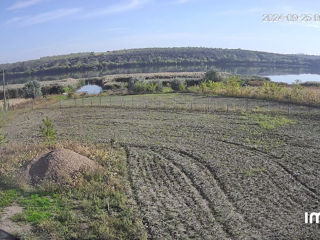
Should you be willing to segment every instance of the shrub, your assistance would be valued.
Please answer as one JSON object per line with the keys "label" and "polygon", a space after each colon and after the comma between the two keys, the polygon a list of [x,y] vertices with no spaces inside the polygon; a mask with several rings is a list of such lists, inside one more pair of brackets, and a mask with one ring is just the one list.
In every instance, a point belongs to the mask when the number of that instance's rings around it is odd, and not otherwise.
{"label": "shrub", "polygon": [[135,85],[138,80],[135,78],[130,78],[128,81],[128,86],[127,86],[129,93],[134,93],[134,91]]}
{"label": "shrub", "polygon": [[174,79],[170,84],[172,89],[175,91],[184,91],[186,89],[186,85],[184,80],[182,80]]}
{"label": "shrub", "polygon": [[41,89],[41,91],[43,96],[55,94],[59,95],[60,94],[64,93],[65,91],[64,92],[64,87],[60,85],[53,85],[51,86],[43,86]]}
{"label": "shrub", "polygon": [[156,84],[156,92],[163,92],[163,85],[161,81],[158,81]]}
{"label": "shrub", "polygon": [[64,86],[63,91],[66,93],[73,92],[75,90],[73,86],[69,85],[65,87]]}
{"label": "shrub", "polygon": [[234,96],[238,94],[240,92],[241,80],[238,76],[233,76],[229,78],[228,77],[226,84],[226,91],[227,95]]}
{"label": "shrub", "polygon": [[148,82],[140,81],[137,79],[131,78],[128,82],[128,91],[131,93],[138,93],[142,94],[147,93],[156,93],[161,92],[163,91],[163,87],[161,82],[154,83]]}
{"label": "shrub", "polygon": [[34,98],[42,96],[41,87],[40,83],[37,81],[33,80],[26,83],[23,88],[23,94],[25,98]]}
{"label": "shrub", "polygon": [[40,128],[42,135],[45,140],[45,143],[50,146],[53,144],[56,138],[56,131],[54,129],[53,125],[51,121],[47,116],[44,120],[43,118],[43,124]]}
{"label": "shrub", "polygon": [[85,82],[86,81],[82,79],[80,80],[79,80],[76,87],[77,89],[80,88],[86,84]]}
{"label": "shrub", "polygon": [[75,98],[75,93],[73,92],[68,92],[67,94],[67,98],[72,99],[70,98]]}
{"label": "shrub", "polygon": [[211,71],[206,72],[204,77],[204,81],[206,81],[210,80],[216,82],[220,82],[224,80],[220,77],[220,76],[218,72],[214,70],[209,70]]}

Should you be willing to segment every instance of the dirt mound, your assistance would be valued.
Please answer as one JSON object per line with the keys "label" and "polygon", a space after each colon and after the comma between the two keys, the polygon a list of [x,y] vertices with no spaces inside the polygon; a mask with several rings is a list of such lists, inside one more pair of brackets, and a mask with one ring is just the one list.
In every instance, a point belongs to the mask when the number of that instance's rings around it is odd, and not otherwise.
{"label": "dirt mound", "polygon": [[98,164],[86,157],[67,149],[58,149],[47,153],[43,155],[39,158],[35,159],[29,164],[25,170],[23,175],[25,180],[29,182],[34,185],[39,183],[43,181],[51,181],[59,183],[73,183],[77,182],[79,175],[84,172],[92,172],[101,168]]}

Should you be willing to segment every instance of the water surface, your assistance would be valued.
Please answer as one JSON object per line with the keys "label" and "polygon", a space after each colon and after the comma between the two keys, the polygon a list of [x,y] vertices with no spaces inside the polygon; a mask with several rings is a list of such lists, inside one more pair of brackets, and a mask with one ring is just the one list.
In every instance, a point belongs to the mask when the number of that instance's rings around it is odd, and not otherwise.
{"label": "water surface", "polygon": [[86,93],[90,95],[97,94],[101,93],[102,92],[102,88],[100,86],[96,85],[86,85],[82,87],[78,90],[76,91],[79,93]]}
{"label": "water surface", "polygon": [[316,74],[291,74],[287,75],[276,75],[266,76],[269,77],[272,81],[277,82],[282,82],[290,84],[297,82],[297,81],[302,82],[320,82],[320,75]]}

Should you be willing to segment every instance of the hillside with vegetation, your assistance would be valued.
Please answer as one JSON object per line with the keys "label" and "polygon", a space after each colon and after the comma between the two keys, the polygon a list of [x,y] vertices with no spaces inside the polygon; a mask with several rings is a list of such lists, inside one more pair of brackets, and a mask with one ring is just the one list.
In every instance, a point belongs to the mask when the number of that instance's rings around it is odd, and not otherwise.
{"label": "hillside with vegetation", "polygon": [[320,66],[320,56],[284,54],[277,54],[264,52],[235,49],[201,48],[148,48],[144,49],[137,49],[113,51],[98,53],[81,53],[49,57],[45,57],[35,60],[0,65],[0,69],[6,70],[9,82],[11,78],[28,76],[33,75],[45,75],[87,71],[94,71],[111,70],[116,68],[166,66],[176,65],[183,66],[190,65],[241,66],[260,66],[290,68],[294,67],[307,69],[310,72],[315,72]]}

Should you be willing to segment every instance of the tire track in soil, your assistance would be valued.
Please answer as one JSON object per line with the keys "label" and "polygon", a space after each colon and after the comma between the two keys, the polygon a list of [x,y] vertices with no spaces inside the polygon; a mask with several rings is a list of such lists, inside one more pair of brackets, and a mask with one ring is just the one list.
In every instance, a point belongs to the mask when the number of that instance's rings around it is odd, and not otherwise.
{"label": "tire track in soil", "polygon": [[[187,201],[185,197],[181,199],[185,194],[188,198],[188,192],[186,193],[185,187],[189,189],[189,193],[199,195],[196,189],[192,186],[190,182],[188,184],[188,177],[181,175],[178,176],[180,177],[182,176],[181,180],[184,181],[184,184],[178,184],[183,189],[179,191],[183,191],[178,200],[183,200],[183,202],[186,207],[187,213],[194,211],[192,216],[196,216],[188,220],[185,216],[185,221],[180,224],[180,228],[190,225],[192,226],[195,225],[194,221],[197,220],[200,222],[200,224],[196,223],[199,227],[198,231],[195,236],[196,238],[203,237],[200,239],[213,239],[216,235],[216,239],[228,239],[223,230],[216,226],[211,229],[200,229],[203,227],[200,221],[196,218],[202,217],[200,213],[198,217],[197,216],[197,212],[202,210],[204,215],[206,209],[210,213],[210,208],[205,206],[197,201],[194,201],[192,197],[189,197]],[[168,178],[164,177],[171,173],[169,172],[175,169],[173,164],[170,169],[165,170],[167,171],[162,171],[162,175],[159,176],[158,180],[162,181],[165,180],[165,183],[170,185],[172,184]],[[144,206],[143,200],[142,202],[137,195],[138,194],[137,189],[135,192],[136,196],[135,198],[138,203],[140,210],[143,215],[146,215],[146,208],[149,206]],[[132,171],[134,167],[134,160],[132,159],[131,148],[127,148],[128,157],[128,163]],[[175,229],[178,233],[171,232],[170,236],[174,237],[173,239],[179,239],[179,229]],[[151,227],[148,231],[152,239],[156,239],[160,236],[155,235],[154,231],[150,231]],[[144,223],[152,227],[152,219],[144,219],[145,221]],[[133,179],[132,174],[133,173],[129,173],[131,174],[130,180],[132,184],[133,188],[135,188],[135,179]],[[179,197],[179,193],[171,196],[174,201],[178,196]],[[169,160],[166,162],[162,162],[165,163],[161,166],[166,168],[166,165],[170,164]],[[191,232],[187,232],[185,236],[180,239],[185,239],[186,239]],[[197,195],[198,201],[206,202],[199,196]],[[170,211],[170,206],[166,206],[165,212]],[[182,173],[177,167],[175,173]],[[206,221],[205,219],[203,220],[208,222],[208,219],[210,219],[210,214]],[[166,232],[166,229],[161,229],[162,232]],[[189,204],[188,202],[191,198],[191,202]],[[183,218],[183,214],[179,217]],[[160,216],[152,216],[155,217],[162,217]],[[176,179],[170,179],[175,180],[173,181],[176,182]],[[152,184],[154,184],[158,181],[156,181]],[[171,206],[171,210],[173,207],[175,206]],[[190,208],[191,205],[194,208]],[[164,238],[158,238],[163,240]],[[170,197],[169,195],[165,197]],[[179,226],[179,224],[175,225]]]}
{"label": "tire track in soil", "polygon": [[[275,158],[279,160],[283,158],[262,150],[242,144],[225,140],[215,138],[215,139],[212,140],[219,142],[236,146],[242,148],[243,148],[249,151],[263,155],[269,157],[273,163],[285,172],[291,176],[291,179],[295,180],[295,181],[298,185],[302,186],[307,195],[311,197],[319,202],[320,201],[320,197],[318,197],[316,190],[310,187],[306,184],[297,178],[295,174],[286,167],[286,166],[275,160]],[[273,177],[268,174],[269,178],[269,182],[270,180],[274,186],[274,187],[278,188],[281,193],[282,189],[278,186],[280,185],[274,182]],[[287,196],[288,197],[294,202],[300,206],[302,204],[298,202],[291,197]]]}
{"label": "tire track in soil", "polygon": [[[238,212],[236,210],[229,198],[223,185],[215,172],[206,165],[204,165],[203,161],[189,153],[182,150],[177,150],[165,147],[161,147],[147,146],[135,144],[121,144],[132,147],[141,149],[150,150],[161,155],[166,159],[169,157],[164,155],[161,150],[170,151],[174,152],[182,157],[187,157],[196,163],[200,164],[204,170],[207,169],[208,176],[214,176],[214,183],[213,184],[217,186],[217,191],[222,193],[222,197],[224,200],[226,202],[221,204],[230,210],[223,209],[230,213],[224,215],[225,219],[222,224],[219,219],[219,224],[221,224],[224,230],[229,237],[235,239],[248,239],[248,235],[253,235],[256,239],[260,239],[261,234],[255,228],[255,224],[246,222],[244,217]],[[192,177],[185,169],[181,169],[181,166],[174,164],[192,183],[192,184],[199,193],[203,199],[207,201],[214,216],[220,215],[221,212],[213,207],[214,204],[212,202],[206,195],[204,191],[198,186]],[[233,226],[238,226],[238,229],[235,230]],[[243,233],[243,236],[238,236]],[[227,221],[230,224],[226,224]],[[172,160],[168,162],[172,162]]]}
{"label": "tire track in soil", "polygon": [[[191,179],[179,168],[174,164],[169,161],[165,161],[168,162],[164,165],[161,165],[162,168],[164,168],[164,171],[169,171],[167,175],[173,184],[174,187],[177,191],[178,193],[180,187],[184,185],[182,181],[180,181],[179,175],[182,177],[184,181],[188,183],[188,186],[193,186],[195,191],[197,191],[197,195],[201,195],[201,199],[207,200],[203,198],[202,194],[194,183],[194,182],[189,180]],[[187,207],[191,208],[195,207],[191,204],[188,204],[190,198],[193,202],[197,202],[200,206],[204,204],[202,203],[198,203],[199,201],[192,196],[184,195],[182,195],[178,196],[182,198],[186,201]],[[201,225],[207,229],[210,229],[210,226],[208,226],[208,222],[204,222],[203,217],[205,216],[202,216],[200,211],[196,211],[194,212],[196,216],[196,217],[201,224]],[[204,208],[205,209],[209,212],[211,211],[208,201],[205,201],[205,205],[204,207],[203,205],[201,210],[202,212]],[[214,223],[218,221],[215,218],[214,214],[210,214],[210,218],[215,219]],[[174,174],[174,170],[179,171],[180,174],[177,176],[177,174]],[[165,159],[162,154],[158,154],[161,158]],[[179,187],[177,186],[175,185],[179,185]],[[157,154],[155,151],[154,153]],[[188,192],[187,189],[186,192]]]}
{"label": "tire track in soil", "polygon": [[289,175],[290,175],[291,179],[295,180],[298,183],[305,189],[307,194],[311,197],[319,201],[320,201],[320,197],[318,197],[318,195],[317,191],[313,188],[309,187],[306,183],[302,182],[295,174],[284,165],[278,161],[277,161],[274,159],[280,160],[284,158],[274,155],[262,150],[252,147],[248,146],[238,143],[225,140],[218,139],[214,139],[215,141],[233,145],[249,150],[252,152],[259,153],[263,155],[268,156],[272,161],[274,163],[277,165],[285,172]]}
{"label": "tire track in soil", "polygon": [[[221,142],[227,144],[235,145],[241,148],[247,149],[256,154],[261,154],[268,157],[276,166],[280,167],[285,174],[290,176],[290,179],[294,180],[294,181],[303,188],[306,194],[319,202],[319,198],[316,195],[316,191],[305,184],[296,177],[292,171],[291,171],[282,164],[276,161],[282,158],[255,148],[237,143],[232,142],[223,140],[216,139],[216,141]],[[208,166],[208,164],[198,157],[190,153],[183,150],[178,150],[167,147],[160,146],[147,146],[131,144],[131,146],[144,149],[152,149],[153,151],[162,153],[162,150],[168,151],[169,150],[177,153],[183,156],[187,156],[202,164],[204,164],[210,171],[217,181],[221,190],[226,196],[232,204],[232,199],[228,197],[227,191],[226,191],[223,183],[218,179],[217,175],[212,167]],[[253,221],[248,219],[244,217],[245,220],[253,227],[257,229],[259,227]],[[293,205],[300,204],[295,199],[290,197]],[[278,188],[277,184],[272,181],[272,184]],[[236,206],[232,208],[237,209]]]}
{"label": "tire track in soil", "polygon": [[[165,180],[166,183],[171,183],[170,186],[172,188],[168,188],[169,192],[170,190],[175,199],[181,199],[180,203],[186,208],[192,209],[192,216],[201,224],[191,226],[194,232],[199,232],[202,238],[203,239],[207,239],[203,232],[202,228],[206,228],[206,231],[208,231],[208,222],[203,221],[201,214],[204,209],[208,211],[209,215],[210,209],[205,201],[205,204],[200,202],[202,199],[200,201],[193,196],[190,196],[186,194],[179,194],[182,188],[184,192],[188,192],[188,190],[192,185],[189,180],[181,171],[168,161],[164,161],[163,157],[156,155],[161,158],[157,160],[162,161],[160,166],[165,174],[163,175],[161,180]],[[201,210],[194,211],[195,206],[201,206]],[[211,219],[215,217],[210,214]],[[182,214],[179,214],[180,217],[183,218]],[[200,193],[196,192],[198,196]],[[192,189],[196,190],[196,188]]]}
{"label": "tire track in soil", "polygon": [[[216,185],[226,199],[226,208],[230,210],[230,213],[226,214],[225,218],[227,219],[224,223],[222,223],[224,229],[232,239],[246,239],[251,233],[256,240],[261,235],[257,229],[258,226],[253,222],[249,222],[237,209],[232,202],[233,202],[226,190],[223,184],[218,177],[214,169],[199,158],[183,150],[178,150],[170,149],[170,151],[174,152],[181,155],[183,157],[187,156],[188,157],[196,162],[201,164],[202,171],[209,170],[207,176],[213,176],[214,181],[213,185]],[[218,215],[220,211],[215,208],[214,204],[211,199],[207,195],[205,190],[211,187],[207,186],[204,191],[201,187],[197,187],[197,189],[203,198],[207,200],[209,204],[211,209],[215,215]],[[188,177],[193,182],[194,186],[198,186],[197,185],[194,178],[191,174],[187,172],[187,168],[177,163],[174,163],[174,158],[170,158],[173,164],[180,168]],[[234,216],[232,217],[236,219],[230,223],[227,221],[229,216]],[[233,237],[241,232],[246,234],[241,237],[239,236]],[[226,212],[229,211],[225,209],[222,211]]]}

